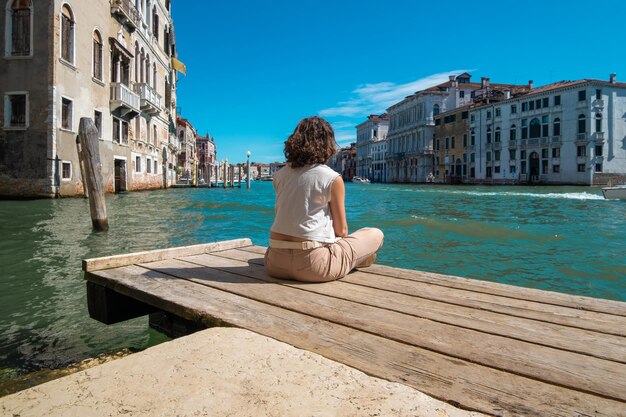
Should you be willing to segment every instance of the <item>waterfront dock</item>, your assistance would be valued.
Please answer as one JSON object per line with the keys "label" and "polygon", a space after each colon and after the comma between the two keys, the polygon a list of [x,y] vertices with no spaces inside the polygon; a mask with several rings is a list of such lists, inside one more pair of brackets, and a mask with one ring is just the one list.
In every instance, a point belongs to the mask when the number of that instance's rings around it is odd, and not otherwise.
{"label": "waterfront dock", "polygon": [[[461,408],[493,415],[626,416],[626,303],[583,297],[378,265],[357,271],[338,281],[320,284],[309,284],[272,279],[263,269],[263,247],[254,246],[248,238],[229,241],[86,260],[83,264],[87,285],[90,316],[106,323],[113,323],[142,315],[160,312],[170,318],[202,327],[225,326],[242,328],[320,355],[378,378],[405,385]],[[233,354],[241,347],[233,346]]]}

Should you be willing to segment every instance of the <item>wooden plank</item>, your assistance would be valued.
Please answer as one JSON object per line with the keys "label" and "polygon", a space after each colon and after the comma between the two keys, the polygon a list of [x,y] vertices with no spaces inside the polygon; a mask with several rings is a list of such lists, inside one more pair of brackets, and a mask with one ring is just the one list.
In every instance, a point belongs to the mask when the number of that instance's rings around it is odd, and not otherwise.
{"label": "wooden plank", "polygon": [[[378,264],[360,270],[366,273],[381,275],[461,289],[481,293],[497,295],[521,300],[534,301],[546,304],[550,304],[616,315],[626,316],[626,303],[618,301],[581,296],[517,286],[440,274],[436,273],[396,268]],[[261,255],[265,253],[266,248],[259,246],[250,246],[244,250]]]}
{"label": "wooden plank", "polygon": [[242,250],[229,250],[213,254],[219,257],[224,257],[227,261],[213,262],[210,266],[216,269],[230,271],[234,267],[248,266],[249,270],[240,272],[252,277],[270,282],[279,282],[284,285],[298,287],[303,290],[360,303],[435,321],[542,345],[605,359],[626,363],[626,337],[615,336],[528,319],[461,306],[352,284],[341,280],[331,283],[303,286],[298,283],[277,280],[267,276],[256,255]]}
{"label": "wooden plank", "polygon": [[277,284],[268,283],[246,276],[249,266],[231,267],[230,272],[205,267],[221,258],[210,255],[186,256],[185,261],[172,259],[144,264],[141,266],[259,301],[358,329],[457,358],[470,360],[479,364],[571,388],[615,399],[626,400],[626,365],[498,336],[440,323],[331,297],[324,296]]}
{"label": "wooden plank", "polygon": [[[481,292],[477,293],[468,290],[445,286],[434,285],[426,282],[400,279],[388,276],[384,276],[366,273],[361,270],[344,277],[341,281],[369,287],[451,304],[485,310],[517,317],[531,319],[619,336],[626,336],[626,317],[593,311],[523,300],[496,295],[491,295]],[[243,248],[242,252],[251,254],[249,261],[261,265],[263,261],[256,252],[249,252],[247,248]],[[227,256],[230,252],[235,257],[234,252],[224,251],[216,255]]]}
{"label": "wooden plank", "polygon": [[585,415],[603,417],[624,415],[624,403],[572,390],[449,357],[315,318],[304,314],[279,308],[167,275],[135,266],[86,273],[88,280],[113,288],[119,292],[191,320],[213,324],[217,321],[230,325],[247,329],[322,355],[377,377],[408,385],[436,398],[455,404],[463,408],[496,415],[510,416],[516,415],[567,416]]}
{"label": "wooden plank", "polygon": [[119,267],[144,262],[148,262],[162,260],[175,257],[205,253],[216,251],[243,247],[252,245],[251,239],[246,238],[226,241],[214,242],[196,245],[147,251],[128,254],[124,254],[98,258],[94,258],[83,260],[82,265],[83,271],[88,272]]}
{"label": "wooden plank", "polygon": [[92,282],[87,281],[86,286],[88,310],[90,317],[105,324],[113,324],[154,313],[157,310],[153,307],[144,303],[140,302],[133,298],[125,296],[114,291],[109,288],[98,285]]}

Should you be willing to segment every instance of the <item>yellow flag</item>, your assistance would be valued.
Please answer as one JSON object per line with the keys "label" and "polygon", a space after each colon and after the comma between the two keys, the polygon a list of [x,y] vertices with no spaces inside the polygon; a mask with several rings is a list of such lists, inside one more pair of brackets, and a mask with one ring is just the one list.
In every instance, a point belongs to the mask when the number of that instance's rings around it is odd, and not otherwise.
{"label": "yellow flag", "polygon": [[186,65],[175,57],[172,57],[171,60],[173,68],[183,74],[186,75]]}

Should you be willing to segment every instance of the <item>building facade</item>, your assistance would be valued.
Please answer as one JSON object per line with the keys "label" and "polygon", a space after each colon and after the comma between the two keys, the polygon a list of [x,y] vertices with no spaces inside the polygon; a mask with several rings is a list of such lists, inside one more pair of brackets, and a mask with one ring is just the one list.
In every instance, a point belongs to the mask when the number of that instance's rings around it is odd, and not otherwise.
{"label": "building facade", "polygon": [[3,124],[0,130],[0,195],[30,197],[72,196],[84,193],[76,142],[80,119],[84,117],[92,118],[98,130],[100,154],[105,190],[109,192],[157,188],[171,184],[176,148],[171,120],[175,120],[176,80],[177,74],[172,65],[176,55],[170,0],[93,0],[88,2],[72,0],[11,0],[1,11],[0,20],[5,23],[2,42],[4,61],[0,69],[0,90],[3,96],[2,104]]}
{"label": "building facade", "polygon": [[482,78],[481,83],[473,83],[469,74],[465,73],[457,76],[450,76],[449,81],[427,89],[419,91],[387,109],[390,121],[388,136],[387,153],[387,182],[425,182],[432,177],[434,168],[434,158],[433,139],[435,124],[435,117],[440,114],[473,103],[476,98],[504,95],[504,90],[508,90],[517,94],[525,90],[527,86],[517,86],[505,84],[490,84],[489,78]]}
{"label": "building facade", "polygon": [[468,105],[435,116],[434,141],[434,172],[431,178],[433,182],[442,183],[455,183],[466,182],[468,175],[468,146],[471,146],[469,140],[469,114],[470,106]]}
{"label": "building facade", "polygon": [[177,168],[179,177],[187,179],[195,179],[198,160],[197,155],[196,142],[197,132],[189,120],[178,117],[176,124],[176,133],[178,140],[178,145],[179,149],[178,153]]}
{"label": "building facade", "polygon": [[209,183],[212,177],[215,178],[216,167],[217,165],[215,140],[207,133],[206,136],[196,136],[196,146],[198,158],[198,168],[197,173],[199,182]]}
{"label": "building facade", "polygon": [[352,142],[349,146],[339,149],[329,160],[327,164],[329,167],[339,173],[345,181],[351,181],[354,176],[356,176],[356,143]]}
{"label": "building facade", "polygon": [[532,90],[527,94],[470,110],[470,138],[475,137],[476,147],[470,153],[474,170],[470,172],[470,182],[489,183],[573,184],[596,185],[626,182],[626,91],[626,83],[616,83],[615,75],[611,75],[608,81],[588,79],[558,82]]}
{"label": "building facade", "polygon": [[374,181],[381,181],[380,171],[384,169],[384,159],[381,166],[380,160],[376,161],[377,167],[374,166],[374,154],[381,152],[381,147],[374,145],[386,140],[389,127],[389,118],[386,113],[381,115],[369,115],[366,121],[356,126],[357,133],[356,152],[356,175]]}

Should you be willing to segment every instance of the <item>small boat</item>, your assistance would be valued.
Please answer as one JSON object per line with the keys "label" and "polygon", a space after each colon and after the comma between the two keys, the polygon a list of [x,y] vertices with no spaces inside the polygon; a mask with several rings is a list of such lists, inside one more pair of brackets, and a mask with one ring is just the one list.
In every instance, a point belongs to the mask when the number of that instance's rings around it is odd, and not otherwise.
{"label": "small boat", "polygon": [[370,181],[369,179],[357,176],[356,176],[352,178],[352,182],[355,183],[370,183]]}
{"label": "small boat", "polygon": [[626,200],[626,185],[620,185],[618,186],[603,187],[602,190],[605,199],[617,199]]}

